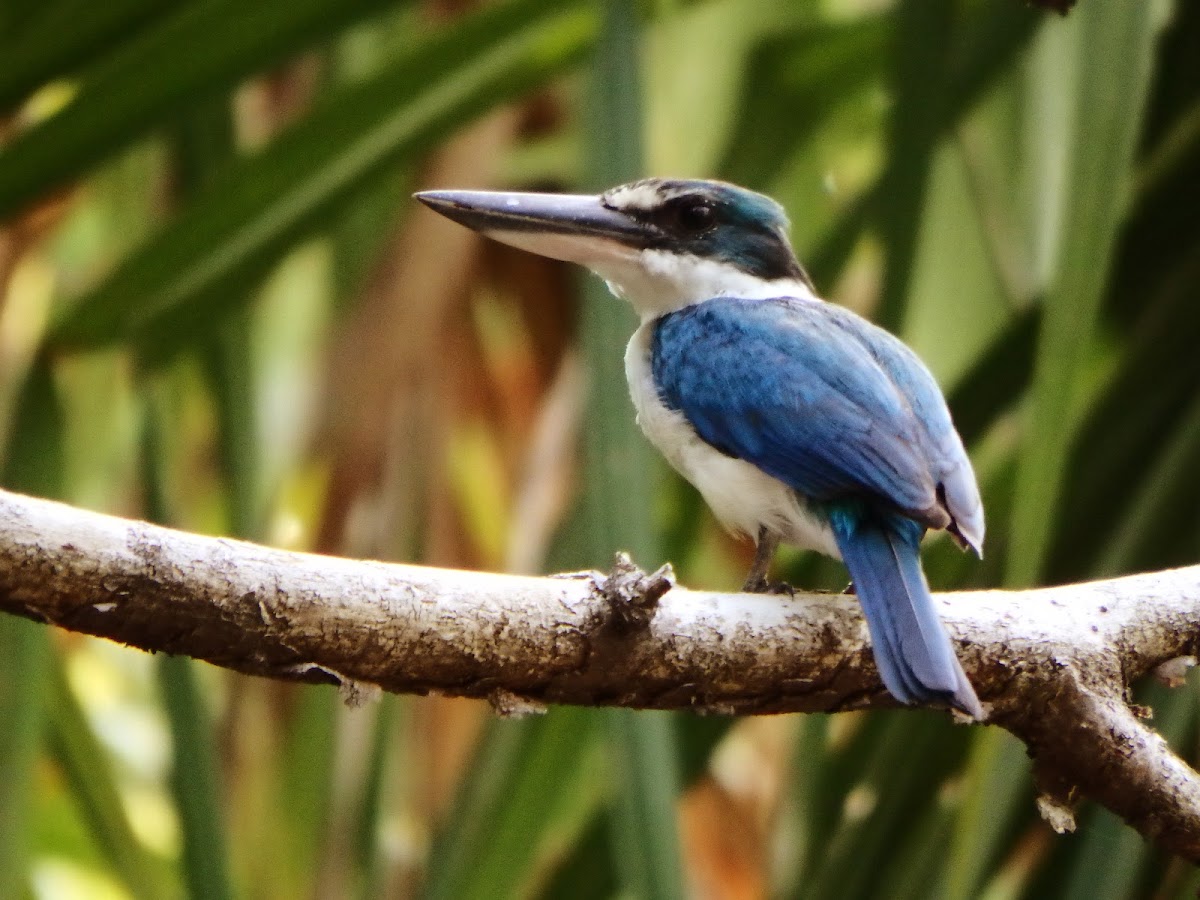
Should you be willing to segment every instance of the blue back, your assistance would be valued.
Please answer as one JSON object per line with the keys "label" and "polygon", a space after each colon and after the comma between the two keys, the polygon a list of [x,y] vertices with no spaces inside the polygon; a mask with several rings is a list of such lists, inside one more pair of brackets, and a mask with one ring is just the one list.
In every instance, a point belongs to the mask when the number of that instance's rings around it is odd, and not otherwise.
{"label": "blue back", "polygon": [[746,460],[810,498],[822,502],[856,500],[885,504],[924,524],[943,528],[947,521],[937,493],[939,474],[966,461],[939,388],[915,355],[897,339],[845,309],[815,300],[784,297],[766,300],[716,298],[664,315],[657,323],[651,346],[653,376],[664,404],[683,413],[703,440],[730,456]]}

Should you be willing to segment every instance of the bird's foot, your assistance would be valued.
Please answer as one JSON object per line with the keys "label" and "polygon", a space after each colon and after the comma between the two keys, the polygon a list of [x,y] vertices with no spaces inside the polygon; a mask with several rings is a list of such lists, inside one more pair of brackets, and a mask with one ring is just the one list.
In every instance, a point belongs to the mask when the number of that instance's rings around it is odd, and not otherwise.
{"label": "bird's foot", "polygon": [[742,586],[741,592],[746,593],[766,593],[768,585],[767,579],[760,577],[748,577]]}
{"label": "bird's foot", "polygon": [[756,593],[794,596],[795,590],[789,583],[782,581],[770,581],[765,578],[748,578],[742,587],[742,593]]}

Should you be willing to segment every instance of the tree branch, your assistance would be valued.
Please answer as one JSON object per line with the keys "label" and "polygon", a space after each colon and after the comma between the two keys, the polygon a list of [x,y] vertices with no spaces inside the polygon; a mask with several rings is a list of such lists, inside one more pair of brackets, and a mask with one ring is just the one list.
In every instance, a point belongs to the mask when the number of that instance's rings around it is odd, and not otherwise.
{"label": "tree branch", "polygon": [[[253,675],[392,691],[488,698],[501,713],[552,703],[625,706],[729,714],[844,710],[895,706],[878,681],[857,603],[840,595],[798,594],[793,597],[710,593],[673,587],[668,569],[646,576],[627,563],[608,576],[596,573],[534,578],[385,564],[287,552],[230,540],[203,537],[0,492],[0,610],[155,651],[183,654]],[[1170,660],[1196,655],[1200,629],[1200,566],[1094,583],[1019,592],[968,592],[938,595],[941,612],[990,719],[1025,742],[1034,758],[1044,814],[1061,830],[1072,826],[1070,806],[1079,789],[1109,807],[1146,836],[1194,862],[1200,861],[1200,779],[1127,704],[1127,685]]]}

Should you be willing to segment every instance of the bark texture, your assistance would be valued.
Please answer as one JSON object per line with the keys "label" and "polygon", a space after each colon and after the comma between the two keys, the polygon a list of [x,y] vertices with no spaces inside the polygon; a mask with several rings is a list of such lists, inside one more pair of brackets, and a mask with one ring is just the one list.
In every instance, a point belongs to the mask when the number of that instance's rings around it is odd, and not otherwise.
{"label": "bark texture", "polygon": [[[676,587],[667,568],[648,576],[624,561],[609,574],[523,577],[358,561],[281,551],[242,542],[198,536],[0,491],[0,610],[149,650],[182,654],[253,675],[341,684],[353,698],[376,689],[488,698],[500,713],[524,712],[548,703],[681,709],[720,714],[826,711],[895,706],[877,677],[857,603],[848,596],[798,593],[793,597],[710,593]],[[1146,836],[1194,862],[1200,862],[1200,779],[1128,705],[1127,685],[1154,669],[1177,677],[1200,643],[1200,566],[1105,581],[1021,592],[963,592],[936,596],[963,663],[993,723],[1024,740],[1035,762],[1044,815],[1060,830],[1072,827],[1071,806],[1080,791],[1103,803]]]}

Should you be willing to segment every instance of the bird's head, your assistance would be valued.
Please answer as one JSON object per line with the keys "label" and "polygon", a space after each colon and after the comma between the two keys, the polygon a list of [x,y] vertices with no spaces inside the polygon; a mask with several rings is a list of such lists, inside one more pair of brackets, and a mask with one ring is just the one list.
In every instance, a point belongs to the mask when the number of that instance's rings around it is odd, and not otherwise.
{"label": "bird's head", "polygon": [[788,220],[780,204],[763,195],[719,181],[648,179],[614,188],[599,195],[578,195],[447,190],[417,193],[416,197],[432,209],[491,238],[548,257],[583,264],[601,276],[616,294],[627,298],[644,320],[716,296],[763,297],[812,295],[811,282],[794,255],[787,236]]}

